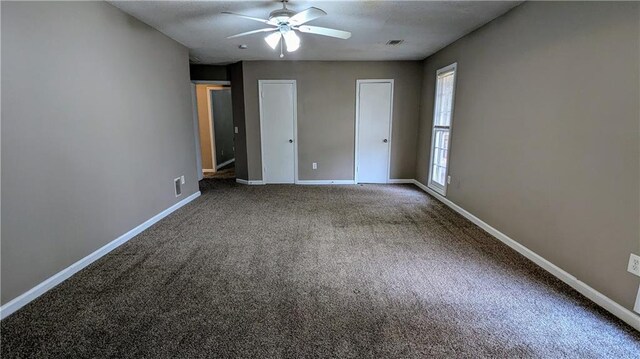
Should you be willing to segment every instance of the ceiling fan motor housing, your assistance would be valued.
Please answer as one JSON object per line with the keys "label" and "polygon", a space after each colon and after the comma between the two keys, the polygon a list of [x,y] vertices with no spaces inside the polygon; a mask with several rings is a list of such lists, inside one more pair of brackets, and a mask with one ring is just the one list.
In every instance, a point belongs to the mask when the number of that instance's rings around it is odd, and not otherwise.
{"label": "ceiling fan motor housing", "polygon": [[281,24],[288,23],[289,19],[297,13],[286,8],[284,9],[279,9],[271,12],[269,16],[270,23],[271,22],[279,25]]}

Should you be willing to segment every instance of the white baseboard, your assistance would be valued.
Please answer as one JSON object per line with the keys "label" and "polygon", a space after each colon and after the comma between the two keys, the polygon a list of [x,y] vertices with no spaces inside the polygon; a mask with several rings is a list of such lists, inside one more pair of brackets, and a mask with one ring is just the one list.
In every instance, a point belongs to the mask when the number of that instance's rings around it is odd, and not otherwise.
{"label": "white baseboard", "polygon": [[235,158],[233,158],[220,164],[216,166],[216,170],[217,170],[234,162],[235,162]]}
{"label": "white baseboard", "polygon": [[640,285],[638,288],[638,292],[636,298],[635,304],[634,307],[634,311],[638,313],[640,313]]}
{"label": "white baseboard", "polygon": [[302,185],[344,185],[355,184],[354,180],[298,180],[295,184]]}
{"label": "white baseboard", "polygon": [[241,184],[248,185],[264,185],[264,182],[261,180],[247,180],[236,178],[236,182]]}
{"label": "white baseboard", "polygon": [[214,169],[202,169],[202,172],[207,173],[214,173],[217,171]]}
{"label": "white baseboard", "polygon": [[416,180],[412,179],[389,179],[388,182],[390,184],[414,184]]}
{"label": "white baseboard", "polygon": [[[347,185],[356,184],[355,180],[299,180],[294,184],[301,185]],[[416,180],[410,179],[389,179],[388,182],[390,184],[414,184]],[[252,180],[248,181],[243,179],[236,179],[236,182],[239,183],[249,185],[264,185],[265,183],[261,180]]]}
{"label": "white baseboard", "polygon": [[[318,185],[339,184],[356,184],[355,180],[300,180],[295,184],[306,185]],[[389,179],[387,183],[390,184],[414,184],[415,180],[411,179]]]}
{"label": "white baseboard", "polygon": [[0,307],[0,319],[4,319],[19,309],[70,277],[79,271],[137,235],[157,222],[201,195],[200,190],[154,216],[116,239],[112,241],[42,282],[36,286],[5,304]]}
{"label": "white baseboard", "polygon": [[636,329],[640,331],[640,316],[627,309],[575,277],[506,235],[488,224],[456,204],[429,188],[415,179],[414,184],[437,199],[463,216],[493,236],[567,284],[595,303]]}

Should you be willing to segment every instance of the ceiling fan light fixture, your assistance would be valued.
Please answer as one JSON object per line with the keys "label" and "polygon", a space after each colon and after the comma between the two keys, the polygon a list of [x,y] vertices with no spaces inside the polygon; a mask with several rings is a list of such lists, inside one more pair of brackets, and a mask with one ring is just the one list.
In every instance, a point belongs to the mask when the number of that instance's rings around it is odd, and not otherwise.
{"label": "ceiling fan light fixture", "polygon": [[293,52],[300,48],[300,39],[297,34],[293,31],[288,31],[283,34],[284,38],[287,48],[287,52]]}
{"label": "ceiling fan light fixture", "polygon": [[281,36],[282,36],[280,32],[275,32],[265,37],[265,41],[271,48],[275,50],[277,46],[280,41]]}

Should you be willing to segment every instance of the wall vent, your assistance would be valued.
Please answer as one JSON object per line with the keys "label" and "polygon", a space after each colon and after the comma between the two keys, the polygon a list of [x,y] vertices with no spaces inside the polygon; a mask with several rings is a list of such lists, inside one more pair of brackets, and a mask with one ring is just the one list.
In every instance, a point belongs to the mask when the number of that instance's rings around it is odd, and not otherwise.
{"label": "wall vent", "polygon": [[404,40],[389,40],[386,44],[386,45],[395,46],[400,44],[404,42]]}
{"label": "wall vent", "polygon": [[181,179],[180,177],[175,179],[174,178],[175,196],[177,197],[181,195]]}

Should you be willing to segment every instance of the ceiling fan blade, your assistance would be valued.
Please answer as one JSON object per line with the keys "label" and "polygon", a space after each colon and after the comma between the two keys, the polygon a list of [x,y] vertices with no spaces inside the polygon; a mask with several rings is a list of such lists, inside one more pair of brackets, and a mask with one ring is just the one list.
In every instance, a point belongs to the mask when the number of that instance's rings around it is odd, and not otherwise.
{"label": "ceiling fan blade", "polygon": [[339,30],[321,27],[315,26],[310,26],[305,25],[295,28],[301,32],[314,34],[326,36],[343,39],[347,39],[351,37],[351,33],[346,31]]}
{"label": "ceiling fan blade", "polygon": [[258,18],[249,16],[225,11],[221,13],[226,14],[244,18],[247,19],[256,21],[267,24],[270,24],[268,20]]}
{"label": "ceiling fan blade", "polygon": [[227,37],[227,39],[230,39],[248,35],[257,33],[266,32],[276,31],[279,29],[275,28],[262,28],[264,29],[260,29],[246,32],[230,36]]}
{"label": "ceiling fan blade", "polygon": [[298,13],[289,19],[290,24],[294,25],[301,25],[322,16],[327,15],[325,11],[315,7],[311,7]]}

